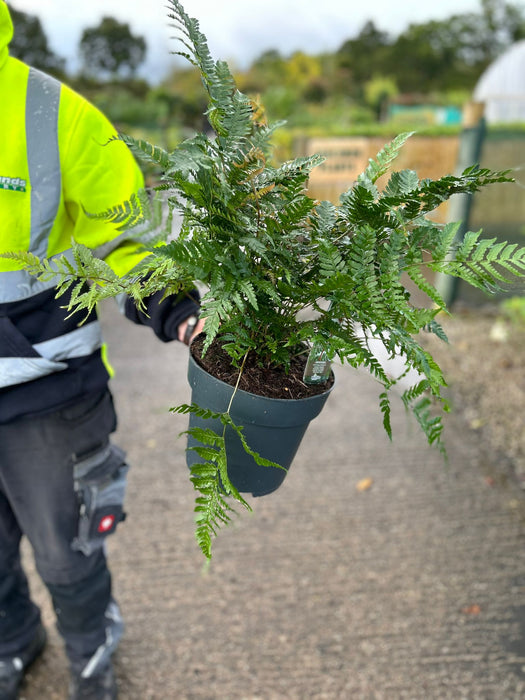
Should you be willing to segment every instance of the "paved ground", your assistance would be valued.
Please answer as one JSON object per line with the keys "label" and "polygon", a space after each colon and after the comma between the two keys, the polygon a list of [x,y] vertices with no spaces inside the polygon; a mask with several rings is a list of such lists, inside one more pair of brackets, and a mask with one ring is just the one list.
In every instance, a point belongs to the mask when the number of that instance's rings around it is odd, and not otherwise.
{"label": "paved ground", "polygon": [[[186,382],[186,349],[178,344],[162,345],[145,330],[123,321],[110,306],[106,311],[107,337],[117,374],[112,383],[121,419],[117,440],[127,451],[132,466],[127,504],[129,516],[109,545],[117,595],[128,624],[117,662],[122,700],[517,700],[525,697],[525,512],[523,494],[487,456],[480,453],[475,437],[461,424],[448,424],[449,467],[428,447],[401,410],[395,417],[395,441],[391,445],[383,434],[377,407],[378,387],[369,377],[346,368],[337,370],[337,385],[321,416],[312,423],[289,475],[278,493],[253,502],[254,515],[242,514],[234,527],[224,530],[215,544],[213,563],[207,571],[193,537],[193,494],[184,463],[184,442],[176,437],[185,427],[185,419],[168,413],[168,407],[190,397]],[[27,700],[65,699],[66,667],[44,589],[31,570],[32,587],[50,627],[50,643],[42,660],[34,668],[22,695]],[[361,492],[356,486],[364,479],[373,480],[370,488]]]}

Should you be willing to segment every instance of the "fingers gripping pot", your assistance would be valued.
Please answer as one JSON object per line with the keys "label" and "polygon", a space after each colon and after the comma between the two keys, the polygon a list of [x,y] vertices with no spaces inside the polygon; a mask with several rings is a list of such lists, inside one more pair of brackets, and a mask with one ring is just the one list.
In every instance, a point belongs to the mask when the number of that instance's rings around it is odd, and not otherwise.
{"label": "fingers gripping pot", "polygon": [[129,467],[125,460],[125,453],[117,446],[109,444],[94,454],[75,462],[74,467],[74,487],[79,504],[79,515],[78,532],[71,546],[76,551],[80,551],[88,556],[104,544],[106,536],[114,532],[119,522],[125,519],[123,507],[126,485],[126,477]]}

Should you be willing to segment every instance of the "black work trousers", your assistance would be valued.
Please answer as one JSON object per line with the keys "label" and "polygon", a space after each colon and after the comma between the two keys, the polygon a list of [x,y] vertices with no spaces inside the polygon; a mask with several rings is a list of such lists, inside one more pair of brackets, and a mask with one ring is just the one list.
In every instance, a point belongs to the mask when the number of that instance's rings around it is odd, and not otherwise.
{"label": "black work trousers", "polygon": [[[79,494],[74,482],[74,465],[102,452],[108,453],[109,437],[116,427],[116,418],[110,393],[106,391],[50,414],[22,418],[0,426],[0,659],[13,656],[24,649],[32,638],[40,621],[40,611],[30,598],[28,583],[20,561],[20,544],[23,534],[27,537],[32,547],[38,572],[50,592],[57,620],[57,627],[65,641],[66,651],[72,665],[82,666],[107,642],[108,624],[115,626],[115,604],[112,598],[110,573],[107,566],[103,538],[99,538],[96,546],[87,553],[71,547],[79,530]],[[112,629],[113,645],[122,632]]]}

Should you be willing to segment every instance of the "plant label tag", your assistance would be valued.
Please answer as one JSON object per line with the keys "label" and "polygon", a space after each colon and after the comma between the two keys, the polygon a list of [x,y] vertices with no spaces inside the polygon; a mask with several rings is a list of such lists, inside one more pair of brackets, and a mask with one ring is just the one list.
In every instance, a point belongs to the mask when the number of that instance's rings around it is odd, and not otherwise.
{"label": "plant label tag", "polygon": [[322,384],[327,382],[330,376],[331,370],[331,362],[325,350],[318,345],[314,344],[310,351],[303,376],[303,381],[307,384]]}

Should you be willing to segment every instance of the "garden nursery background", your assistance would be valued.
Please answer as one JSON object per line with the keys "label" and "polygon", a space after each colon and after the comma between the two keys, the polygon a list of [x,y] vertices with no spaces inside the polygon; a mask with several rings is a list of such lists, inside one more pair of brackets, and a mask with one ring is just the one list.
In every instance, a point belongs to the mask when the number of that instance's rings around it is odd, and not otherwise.
{"label": "garden nursery background", "polygon": [[[257,504],[257,513],[234,527],[220,542],[210,571],[197,577],[201,564],[193,539],[182,444],[174,447],[176,433],[185,427],[166,411],[186,389],[184,351],[135,334],[113,308],[106,310],[105,322],[117,372],[114,382],[121,420],[119,439],[138,467],[130,472],[129,520],[109,548],[119,574],[116,583],[129,625],[118,663],[123,698],[179,698],[186,700],[286,700],[352,698],[468,698],[516,700],[525,693],[525,614],[522,546],[525,517],[525,295],[518,287],[494,298],[444,279],[438,281],[455,314],[441,320],[451,344],[427,340],[448,381],[453,410],[449,466],[411,434],[388,443],[369,407],[377,400],[374,386],[341,371],[340,387],[297,467],[291,470],[286,501],[279,494]],[[261,103],[270,121],[288,121],[277,133],[276,161],[318,152],[327,158],[313,173],[309,185],[311,196],[336,201],[380,147],[400,132],[415,131],[395,165],[432,179],[475,163],[497,170],[511,169],[515,183],[489,186],[482,194],[454,199],[435,213],[440,221],[463,219],[462,230],[483,228],[486,236],[525,243],[525,3],[481,0],[476,11],[411,25],[395,36],[369,21],[331,53],[266,51],[234,74],[240,88]],[[9,2],[16,28],[11,53],[65,81],[100,107],[119,130],[171,148],[206,125],[206,99],[197,70],[177,62],[161,82],[143,76],[148,42],[127,23],[109,15],[81,32],[75,72],[51,46],[39,16],[21,12],[16,1]],[[25,699],[56,698],[67,669],[60,666],[59,639],[52,634],[48,654],[35,668]],[[52,628],[52,613],[34,570],[31,582]],[[154,184],[158,173],[149,168],[146,179]]]}

